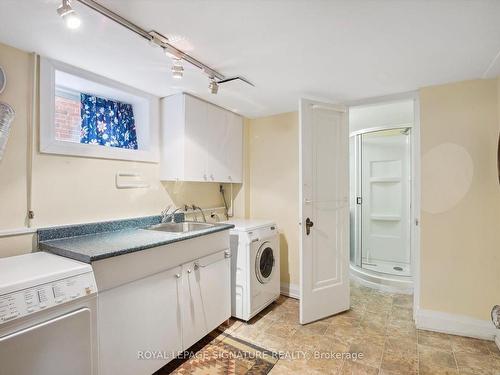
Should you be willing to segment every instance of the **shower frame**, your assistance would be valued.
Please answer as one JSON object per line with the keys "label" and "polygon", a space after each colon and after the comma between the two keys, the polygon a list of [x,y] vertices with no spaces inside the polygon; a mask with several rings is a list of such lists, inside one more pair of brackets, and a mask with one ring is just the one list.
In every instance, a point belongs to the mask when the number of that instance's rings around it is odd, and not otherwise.
{"label": "shower frame", "polygon": [[[351,197],[351,202],[353,206],[354,218],[353,217],[354,234],[350,238],[354,240],[353,249],[355,254],[351,254],[350,260],[351,264],[358,267],[388,276],[396,276],[407,277],[411,279],[413,270],[411,266],[412,261],[411,256],[411,217],[411,182],[414,178],[411,174],[411,161],[412,133],[405,133],[409,138],[408,149],[409,163],[407,164],[410,177],[410,183],[407,190],[408,202],[408,211],[402,225],[407,225],[408,235],[407,244],[410,251],[410,257],[409,261],[410,269],[410,274],[408,275],[393,273],[364,267],[363,260],[367,255],[364,252],[363,232],[367,229],[363,227],[364,219],[364,215],[369,215],[369,213],[364,211],[365,195],[363,192],[364,187],[363,168],[362,169],[364,155],[363,142],[364,136],[392,130],[404,130],[411,132],[414,124],[408,124],[406,125],[374,128],[364,129],[361,131],[352,132],[350,136],[350,145],[352,138],[353,149],[349,151],[354,153],[354,167],[355,175],[354,180],[349,181],[355,185],[353,192],[355,197]],[[359,198],[362,202],[357,202]]]}
{"label": "shower frame", "polygon": [[[404,93],[349,102],[347,104],[348,112],[351,107],[367,105],[384,104],[406,100],[413,100],[414,106],[414,118],[410,140],[410,155],[411,161],[410,172],[411,176],[410,219],[410,239],[412,292],[414,296],[414,305],[413,303],[414,316],[419,309],[421,277],[420,272],[420,220],[421,180],[420,167],[421,163],[420,140],[420,107],[418,91],[413,91]],[[397,281],[398,277],[389,277],[392,275],[384,275],[377,272],[368,272],[368,284],[381,290],[394,291],[402,290]],[[389,126],[379,126],[349,133],[350,137],[358,134],[407,127],[405,124],[396,124]],[[366,270],[354,265],[350,262],[351,268],[351,275],[359,279],[359,271],[365,272]],[[405,279],[409,279],[409,277],[401,277]],[[396,282],[392,283],[395,278]]]}

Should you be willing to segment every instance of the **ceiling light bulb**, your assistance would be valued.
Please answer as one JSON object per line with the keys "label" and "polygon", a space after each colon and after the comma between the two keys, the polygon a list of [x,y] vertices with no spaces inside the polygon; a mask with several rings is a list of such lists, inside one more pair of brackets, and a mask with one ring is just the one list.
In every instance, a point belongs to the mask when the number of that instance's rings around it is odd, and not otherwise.
{"label": "ceiling light bulb", "polygon": [[211,80],[208,87],[210,92],[213,94],[217,94],[218,92],[219,85],[218,84],[214,79],[211,79]]}
{"label": "ceiling light bulb", "polygon": [[58,15],[62,17],[63,18],[65,22],[67,27],[71,29],[75,29],[79,27],[81,25],[81,21],[77,14],[71,6],[70,0],[62,0],[62,4],[58,7],[57,11]]}
{"label": "ceiling light bulb", "polygon": [[69,29],[76,29],[81,25],[81,21],[79,17],[77,16],[75,12],[73,12],[65,16],[64,17],[64,18],[66,25]]}
{"label": "ceiling light bulb", "polygon": [[178,61],[174,61],[174,63],[171,68],[172,76],[172,77],[177,79],[181,79],[183,76],[184,69],[180,62],[180,60]]}

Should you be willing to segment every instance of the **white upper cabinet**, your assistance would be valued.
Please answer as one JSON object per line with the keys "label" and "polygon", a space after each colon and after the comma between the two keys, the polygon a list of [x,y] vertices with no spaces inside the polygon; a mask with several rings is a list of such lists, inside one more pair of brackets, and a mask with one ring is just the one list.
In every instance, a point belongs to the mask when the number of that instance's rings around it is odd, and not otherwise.
{"label": "white upper cabinet", "polygon": [[161,179],[167,181],[197,181],[242,183],[243,177],[243,120],[241,116],[186,94],[178,94],[161,99]]}

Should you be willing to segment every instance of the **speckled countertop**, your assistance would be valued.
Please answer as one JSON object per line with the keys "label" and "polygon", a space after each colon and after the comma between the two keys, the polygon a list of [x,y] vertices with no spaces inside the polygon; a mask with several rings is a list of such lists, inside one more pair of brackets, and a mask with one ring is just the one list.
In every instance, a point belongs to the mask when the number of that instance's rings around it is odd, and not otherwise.
{"label": "speckled countertop", "polygon": [[38,232],[39,249],[80,261],[88,263],[108,258],[155,247],[165,245],[230,229],[235,226],[228,224],[216,224],[212,227],[186,233],[178,233],[164,232],[145,229],[147,227],[158,223],[160,218],[155,216],[145,218],[124,220],[43,229]]}

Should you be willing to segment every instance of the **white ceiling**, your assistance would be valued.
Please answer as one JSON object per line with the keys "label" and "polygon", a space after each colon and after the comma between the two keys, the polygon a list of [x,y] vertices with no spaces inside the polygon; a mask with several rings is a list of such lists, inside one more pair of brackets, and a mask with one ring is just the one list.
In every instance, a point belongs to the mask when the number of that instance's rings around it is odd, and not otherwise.
{"label": "white ceiling", "polygon": [[143,39],[73,0],[73,5],[82,17],[82,27],[75,31],[68,30],[56,13],[59,0],[0,0],[0,42],[66,62],[114,79],[159,96],[164,96],[180,91],[187,91],[250,117],[255,117],[296,110],[300,96],[336,102],[342,102],[414,90],[424,86],[468,79],[495,77],[500,74],[500,41],[500,0],[347,0],[343,1],[299,0],[212,0],[97,0],[102,4],[147,30],[153,29],[178,40],[178,46],[227,76],[240,74],[255,82],[255,88],[236,81],[221,87],[217,97],[208,93],[206,77],[194,69],[187,69],[183,81],[172,80],[169,73],[170,61],[159,48],[153,48]]}

